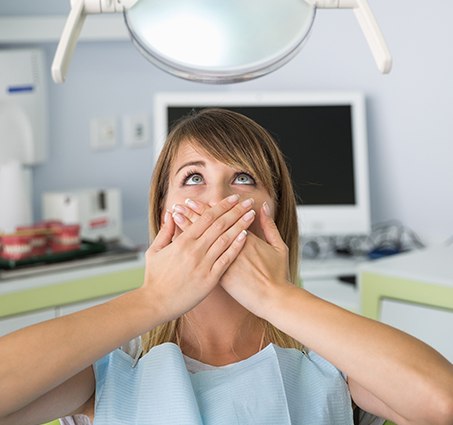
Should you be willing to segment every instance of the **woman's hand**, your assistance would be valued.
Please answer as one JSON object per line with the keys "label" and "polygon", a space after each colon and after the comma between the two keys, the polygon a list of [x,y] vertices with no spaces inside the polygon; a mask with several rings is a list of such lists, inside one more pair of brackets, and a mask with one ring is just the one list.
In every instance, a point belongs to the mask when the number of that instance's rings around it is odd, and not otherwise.
{"label": "woman's hand", "polygon": [[[246,242],[241,252],[228,268],[222,277],[220,283],[227,292],[247,309],[258,316],[265,317],[267,309],[268,301],[272,301],[276,295],[276,290],[283,288],[288,284],[289,269],[288,264],[288,249],[282,239],[269,211],[268,205],[264,202],[259,215],[259,223],[264,237],[264,241],[250,231]],[[174,205],[173,210],[185,215],[187,220],[181,223],[181,228],[184,232],[189,231],[190,227],[196,223],[201,215],[210,207],[191,201],[186,201],[186,205]]]}
{"label": "woman's hand", "polygon": [[265,318],[268,311],[269,302],[273,301],[278,295],[279,289],[285,288],[289,283],[288,249],[281,236],[269,212],[268,206],[264,202],[259,215],[259,223],[264,235],[264,241],[250,231],[245,245],[241,252],[222,277],[221,282],[222,287],[234,298],[246,308],[257,316]]}
{"label": "woman's hand", "polygon": [[171,215],[167,212],[164,223],[154,241],[146,253],[146,260],[145,281],[142,287],[145,296],[150,297],[150,303],[158,308],[162,318],[162,322],[172,320],[191,309],[204,299],[217,284],[224,273],[235,259],[243,247],[245,242],[246,230],[253,221],[254,215],[251,211],[252,203],[244,201],[238,204],[239,196],[231,195],[213,207],[203,212],[195,223],[175,239],[176,224],[181,227],[186,219],[179,212]]}

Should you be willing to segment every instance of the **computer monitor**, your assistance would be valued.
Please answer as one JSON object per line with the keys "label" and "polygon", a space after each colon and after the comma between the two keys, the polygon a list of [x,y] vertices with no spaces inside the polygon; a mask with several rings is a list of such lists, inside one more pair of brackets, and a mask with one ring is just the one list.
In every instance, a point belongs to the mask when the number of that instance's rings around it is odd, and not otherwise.
{"label": "computer monitor", "polygon": [[367,139],[364,95],[356,92],[215,92],[182,92],[160,93],[156,95],[154,106],[155,152],[156,158],[174,121],[194,110],[209,107],[219,107],[234,110],[250,117],[267,129],[274,136],[284,155],[290,170],[298,203],[297,208],[300,233],[305,237],[369,234],[370,229]]}

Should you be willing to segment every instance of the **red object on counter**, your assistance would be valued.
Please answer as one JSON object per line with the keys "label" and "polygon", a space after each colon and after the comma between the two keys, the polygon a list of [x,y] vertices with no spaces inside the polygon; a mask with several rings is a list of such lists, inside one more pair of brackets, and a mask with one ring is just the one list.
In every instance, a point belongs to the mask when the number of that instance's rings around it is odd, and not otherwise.
{"label": "red object on counter", "polygon": [[25,259],[30,257],[32,252],[32,236],[28,235],[22,235],[12,234],[10,235],[4,235],[1,237],[2,243],[1,257],[7,260],[20,260]]}
{"label": "red object on counter", "polygon": [[54,252],[63,252],[80,249],[80,225],[76,224],[70,225],[61,224],[52,226],[51,231],[52,231],[51,250]]}
{"label": "red object on counter", "polygon": [[31,237],[31,256],[38,256],[45,255],[49,247],[48,240],[48,231],[45,226],[36,224],[31,226],[21,226],[16,228],[17,233],[20,234],[26,235]]}
{"label": "red object on counter", "polygon": [[48,229],[51,229],[52,227],[59,226],[63,225],[62,221],[58,220],[45,220],[38,222],[37,225],[44,227]]}

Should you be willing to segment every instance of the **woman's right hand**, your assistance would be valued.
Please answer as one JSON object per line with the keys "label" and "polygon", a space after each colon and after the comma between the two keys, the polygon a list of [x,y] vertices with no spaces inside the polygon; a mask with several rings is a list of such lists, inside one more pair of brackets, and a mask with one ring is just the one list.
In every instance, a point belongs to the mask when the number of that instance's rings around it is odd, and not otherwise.
{"label": "woman's right hand", "polygon": [[187,219],[181,214],[176,213],[172,216],[167,212],[165,221],[155,239],[146,252],[146,261],[145,280],[141,290],[149,300],[150,304],[158,309],[162,323],[176,318],[193,308],[205,298],[218,283],[223,274],[238,255],[245,243],[246,230],[253,221],[255,214],[251,212],[253,203],[248,200],[238,203],[239,196],[231,195],[201,214],[198,220],[186,231],[174,238],[177,227],[178,221],[182,224]]}

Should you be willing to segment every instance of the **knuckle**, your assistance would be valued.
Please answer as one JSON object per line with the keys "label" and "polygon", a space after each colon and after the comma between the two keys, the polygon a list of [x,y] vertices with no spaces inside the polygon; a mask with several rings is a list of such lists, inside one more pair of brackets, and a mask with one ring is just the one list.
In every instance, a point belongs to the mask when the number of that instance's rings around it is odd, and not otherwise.
{"label": "knuckle", "polygon": [[207,210],[201,217],[201,219],[205,222],[209,224],[213,222],[215,219],[215,213],[211,210]]}
{"label": "knuckle", "polygon": [[225,219],[223,218],[218,218],[213,224],[214,229],[219,231],[223,231],[225,229],[226,225]]}
{"label": "knuckle", "polygon": [[227,267],[230,263],[230,258],[228,254],[226,253],[224,253],[224,254],[220,256],[218,260],[219,264],[223,267]]}
{"label": "knuckle", "polygon": [[237,216],[242,216],[246,210],[241,204],[236,204],[232,210]]}
{"label": "knuckle", "polygon": [[224,233],[219,237],[217,241],[220,246],[224,247],[229,245],[230,241],[230,239],[226,233]]}
{"label": "knuckle", "polygon": [[197,222],[200,217],[200,216],[194,213],[195,214],[191,214],[190,219],[191,222],[193,223]]}
{"label": "knuckle", "polygon": [[233,204],[226,199],[223,199],[217,206],[219,210],[220,210],[222,214],[226,212],[235,208],[236,208],[237,204]]}

